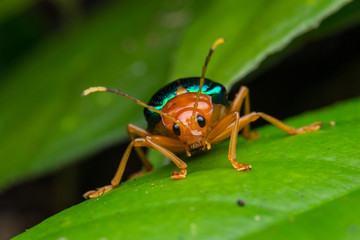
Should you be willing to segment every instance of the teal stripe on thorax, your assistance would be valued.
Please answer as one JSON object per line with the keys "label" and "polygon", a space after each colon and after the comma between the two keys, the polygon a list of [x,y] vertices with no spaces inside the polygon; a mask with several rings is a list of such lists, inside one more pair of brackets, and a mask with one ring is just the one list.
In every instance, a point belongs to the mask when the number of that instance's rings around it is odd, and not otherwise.
{"label": "teal stripe on thorax", "polygon": [[[208,95],[216,94],[220,94],[222,89],[220,86],[217,86],[211,89],[209,89],[210,87],[204,84],[202,88],[201,94],[202,93]],[[176,93],[177,89],[176,89],[165,98],[164,99],[162,105],[158,106],[155,106],[156,109],[160,110],[165,106],[168,101],[176,96]],[[198,92],[199,88],[200,87],[195,85],[193,86],[188,87],[185,89],[189,92]]]}

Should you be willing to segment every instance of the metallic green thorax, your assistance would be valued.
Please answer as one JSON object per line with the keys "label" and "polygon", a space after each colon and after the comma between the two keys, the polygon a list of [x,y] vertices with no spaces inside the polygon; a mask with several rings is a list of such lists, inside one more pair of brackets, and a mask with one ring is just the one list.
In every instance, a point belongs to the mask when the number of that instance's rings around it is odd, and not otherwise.
{"label": "metallic green thorax", "polygon": [[[158,91],[154,95],[149,102],[148,105],[155,107],[157,109],[161,110],[164,106],[170,99],[174,98],[177,90],[180,86],[184,87],[188,92],[198,92],[199,88],[200,77],[189,78],[179,79],[172,82],[162,88]],[[202,88],[202,93],[212,97],[212,102],[218,104],[222,104],[224,105],[228,103],[227,93],[226,89],[222,84],[214,82],[206,78],[204,84]],[[153,128],[161,119],[160,115],[146,108],[144,110],[145,119],[146,119],[148,123],[148,128]]]}

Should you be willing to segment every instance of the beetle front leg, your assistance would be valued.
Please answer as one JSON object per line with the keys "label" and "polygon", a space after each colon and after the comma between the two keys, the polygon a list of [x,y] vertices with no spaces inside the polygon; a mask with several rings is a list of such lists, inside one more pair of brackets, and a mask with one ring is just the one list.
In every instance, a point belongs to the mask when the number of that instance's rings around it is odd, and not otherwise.
{"label": "beetle front leg", "polygon": [[251,169],[251,165],[247,164],[239,163],[241,162],[236,161],[236,148],[237,138],[239,130],[239,121],[240,117],[239,116],[239,112],[234,112],[235,119],[233,120],[234,122],[230,138],[229,150],[228,157],[229,160],[232,164],[238,171],[242,171]]}
{"label": "beetle front leg", "polygon": [[117,171],[114,177],[111,182],[111,185],[109,185],[86,192],[83,196],[85,199],[90,198],[94,198],[104,194],[105,193],[109,191],[115,187],[119,184],[123,175],[126,165],[132,149],[137,139],[135,139],[129,144],[124,153]]}
{"label": "beetle front leg", "polygon": [[250,116],[245,116],[240,118],[238,112],[232,112],[227,115],[217,124],[213,130],[208,136],[206,140],[210,144],[219,142],[229,137],[230,137],[230,142],[229,146],[228,159],[232,164],[238,171],[242,171],[251,169],[251,165],[247,164],[239,163],[241,162],[236,161],[236,146],[237,138],[239,130],[243,128],[243,127],[251,122],[256,120],[259,117],[255,115]]}
{"label": "beetle front leg", "polygon": [[184,146],[180,142],[173,139],[161,136],[147,136],[144,138],[139,138],[135,139],[130,143],[126,149],[114,178],[112,179],[111,184],[97,189],[86,192],[83,196],[85,198],[94,198],[104,194],[119,185],[121,180],[128,160],[133,147],[144,147],[153,148],[157,150],[166,156],[178,166],[180,170],[175,172],[170,176],[174,179],[180,179],[185,178],[187,172],[186,169],[187,166],[186,163],[179,159],[174,153],[164,147],[169,147],[171,150],[180,152],[184,150]]}
{"label": "beetle front leg", "polygon": [[171,138],[155,135],[157,136],[150,136],[146,137],[146,140],[147,146],[153,148],[157,150],[170,159],[179,169],[179,171],[174,171],[171,176],[171,178],[176,179],[181,179],[185,178],[187,173],[186,169],[187,167],[186,163],[176,156],[172,151],[177,152],[182,152],[186,151],[184,145],[180,142]]}

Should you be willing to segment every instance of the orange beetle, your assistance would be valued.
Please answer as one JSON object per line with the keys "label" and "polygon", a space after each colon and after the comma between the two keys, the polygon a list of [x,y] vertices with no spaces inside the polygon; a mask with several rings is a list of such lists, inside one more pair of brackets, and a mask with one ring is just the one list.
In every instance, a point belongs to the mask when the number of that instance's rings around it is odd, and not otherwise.
{"label": "orange beetle", "polygon": [[[176,154],[186,153],[190,157],[194,151],[210,150],[212,145],[222,141],[230,137],[228,159],[234,167],[239,171],[251,169],[251,165],[241,163],[236,160],[236,145],[238,133],[242,129],[242,136],[247,139],[257,138],[258,134],[250,134],[250,123],[261,117],[289,134],[299,134],[318,130],[322,124],[318,122],[298,129],[286,125],[275,118],[260,112],[250,112],[249,91],[246,87],[242,86],[231,103],[228,99],[227,92],[224,86],[220,84],[205,78],[206,69],[211,56],[216,47],[226,40],[220,38],[213,43],[203,67],[201,77],[179,79],[167,85],[158,91],[147,104],[125,93],[107,87],[92,87],[84,91],[82,95],[85,96],[93,92],[106,91],[121,95],[144,107],[144,112],[148,125],[148,129],[143,129],[132,124],[127,124],[127,131],[131,140],[122,158],[116,174],[109,185],[87,192],[83,196],[87,198],[93,198],[108,192],[119,184],[123,175],[131,150],[133,146],[146,168],[132,176],[136,177],[152,170],[152,165],[140,147],[146,147],[156,149],[175,163],[179,170],[172,173],[171,178],[176,179],[185,178],[187,165]],[[240,117],[240,110],[244,102],[244,115]]]}

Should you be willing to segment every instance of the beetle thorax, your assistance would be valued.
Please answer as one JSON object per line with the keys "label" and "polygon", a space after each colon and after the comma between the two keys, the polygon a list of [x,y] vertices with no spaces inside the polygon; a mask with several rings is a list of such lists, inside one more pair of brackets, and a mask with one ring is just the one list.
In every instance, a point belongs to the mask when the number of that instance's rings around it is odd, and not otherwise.
{"label": "beetle thorax", "polygon": [[[209,125],[213,111],[212,99],[207,95],[201,94],[199,99],[198,104],[195,115],[193,117],[193,111],[197,93],[192,93],[186,92],[177,95],[166,103],[162,110],[163,112],[168,114],[181,122],[181,124],[177,124],[179,128],[179,135],[175,133],[180,141],[186,145],[188,149],[193,150],[200,148],[204,148],[206,142],[204,142],[209,130]],[[165,127],[170,131],[174,132],[174,126],[175,122],[168,118],[162,117],[162,122]]]}

